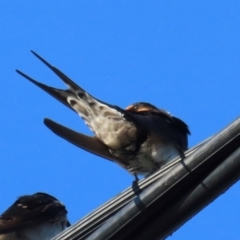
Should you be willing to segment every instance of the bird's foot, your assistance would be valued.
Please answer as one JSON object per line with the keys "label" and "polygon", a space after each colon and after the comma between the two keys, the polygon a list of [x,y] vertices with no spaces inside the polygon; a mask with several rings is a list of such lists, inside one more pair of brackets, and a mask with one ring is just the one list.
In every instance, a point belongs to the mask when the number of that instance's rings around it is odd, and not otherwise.
{"label": "bird's foot", "polygon": [[132,188],[135,193],[139,193],[137,192],[141,191],[138,184],[139,178],[138,179],[137,174],[134,174],[135,179],[132,183]]}

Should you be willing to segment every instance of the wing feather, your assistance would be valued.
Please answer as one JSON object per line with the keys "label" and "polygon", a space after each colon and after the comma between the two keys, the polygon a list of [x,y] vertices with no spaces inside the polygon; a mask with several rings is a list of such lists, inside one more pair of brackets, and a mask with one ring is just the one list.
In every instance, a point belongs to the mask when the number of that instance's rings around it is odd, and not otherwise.
{"label": "wing feather", "polygon": [[6,233],[19,230],[28,227],[35,226],[42,223],[48,222],[52,222],[52,223],[56,222],[61,221],[66,218],[67,212],[64,205],[55,198],[45,193],[37,193],[33,195],[22,196],[9,207],[0,217],[0,234]]}

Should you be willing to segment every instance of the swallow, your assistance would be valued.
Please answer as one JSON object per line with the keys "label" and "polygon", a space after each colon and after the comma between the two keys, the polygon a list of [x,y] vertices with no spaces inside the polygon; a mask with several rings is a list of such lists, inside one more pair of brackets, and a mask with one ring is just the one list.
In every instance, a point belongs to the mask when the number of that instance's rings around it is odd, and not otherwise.
{"label": "swallow", "polygon": [[32,195],[27,195],[19,197],[0,217],[0,240],[49,240],[61,232],[70,225],[69,221],[67,219],[67,211],[64,205],[51,195],[44,193],[39,192]]}
{"label": "swallow", "polygon": [[85,150],[114,162],[118,164],[136,177],[140,175],[146,176],[154,172],[160,168],[166,163],[179,156],[184,156],[184,152],[188,147],[188,136],[190,132],[186,123],[167,112],[147,103],[142,102],[133,104],[125,109],[104,102],[92,96],[74,82],[58,69],[50,64],[36,53],[32,51],[32,53],[58,76],[67,85],[68,89],[64,90],[51,87],[43,84],[37,81],[20,71],[16,70],[22,76],[61,102],[80,116],[95,135],[92,137],[81,134],[59,124],[49,119],[44,120],[45,125],[49,128],[56,134],[77,146]]}

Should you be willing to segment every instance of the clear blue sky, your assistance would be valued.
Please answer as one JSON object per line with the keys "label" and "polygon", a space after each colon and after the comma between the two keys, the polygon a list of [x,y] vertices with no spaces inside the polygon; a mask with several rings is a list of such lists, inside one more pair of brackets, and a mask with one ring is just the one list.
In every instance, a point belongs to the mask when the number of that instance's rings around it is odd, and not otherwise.
{"label": "clear blue sky", "polygon": [[[18,196],[42,191],[52,194],[65,203],[68,209],[70,221],[74,223],[88,213],[129,186],[134,178],[114,164],[77,148],[56,136],[43,125],[43,118],[48,117],[71,128],[87,134],[91,134],[89,130],[78,116],[51,97],[28,82],[15,72],[16,68],[49,85],[59,87],[65,87],[63,83],[29,52],[34,50],[64,72],[81,86],[99,99],[123,107],[138,101],[146,101],[165,109],[187,122],[192,133],[189,140],[191,147],[219,131],[239,116],[240,100],[240,2],[223,0],[204,1],[141,1],[76,1],[32,1],[2,0],[0,4],[0,44],[1,85],[0,105],[1,109],[0,142],[1,149],[0,186],[0,212],[4,211]],[[238,182],[229,190],[176,232],[168,239],[239,239],[240,187]]]}

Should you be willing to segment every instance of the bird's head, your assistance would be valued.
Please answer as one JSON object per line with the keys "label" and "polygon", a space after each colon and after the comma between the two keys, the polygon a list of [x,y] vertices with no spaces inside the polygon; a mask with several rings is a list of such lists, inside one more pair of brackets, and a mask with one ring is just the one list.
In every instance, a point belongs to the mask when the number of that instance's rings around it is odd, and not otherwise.
{"label": "bird's head", "polygon": [[126,110],[132,112],[139,112],[154,111],[158,111],[158,108],[151,104],[143,102],[137,102],[139,103],[135,103],[127,107]]}

